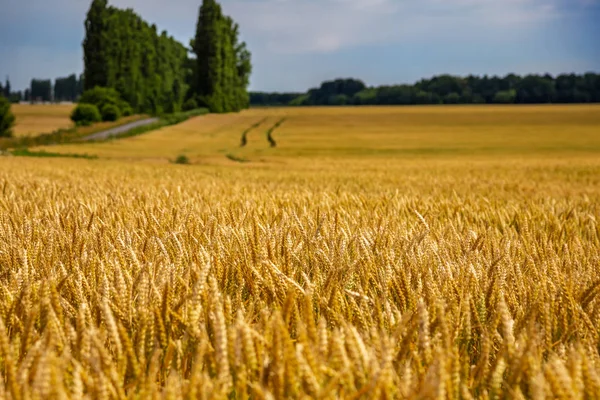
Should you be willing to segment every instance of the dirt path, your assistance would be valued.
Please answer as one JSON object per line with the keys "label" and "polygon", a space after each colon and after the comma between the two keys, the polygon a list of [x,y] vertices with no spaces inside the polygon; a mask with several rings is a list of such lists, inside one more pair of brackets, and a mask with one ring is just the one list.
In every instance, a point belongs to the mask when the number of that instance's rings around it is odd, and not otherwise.
{"label": "dirt path", "polygon": [[103,131],[92,134],[81,139],[81,140],[85,141],[102,140],[107,138],[113,135],[116,135],[127,132],[132,129],[142,126],[148,125],[159,121],[159,118],[149,118],[145,119],[136,121]]}

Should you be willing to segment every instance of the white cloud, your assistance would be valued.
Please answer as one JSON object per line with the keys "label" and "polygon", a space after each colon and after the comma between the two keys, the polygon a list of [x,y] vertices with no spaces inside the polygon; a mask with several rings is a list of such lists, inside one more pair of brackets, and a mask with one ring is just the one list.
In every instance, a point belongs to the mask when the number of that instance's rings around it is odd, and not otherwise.
{"label": "white cloud", "polygon": [[[558,16],[557,4],[563,0],[222,0],[223,10],[240,23],[242,35],[255,47],[259,46],[273,54],[327,53],[359,45],[371,45],[432,39],[458,39],[481,35],[514,36],[525,30],[533,28]],[[157,23],[159,29],[165,29],[186,45],[193,34],[200,0],[109,0],[111,4],[124,8],[131,7],[141,14],[144,19]],[[600,0],[567,0],[581,5]],[[62,3],[75,0],[55,0]],[[28,0],[38,2],[43,0]]]}
{"label": "white cloud", "polygon": [[470,35],[480,35],[492,32],[509,36],[546,22],[559,15],[556,7],[558,0],[356,0],[269,0],[257,1],[235,0],[225,2],[224,8],[238,20],[247,34],[260,37],[270,51],[285,53],[329,52],[354,46],[419,40],[429,38],[464,38]]}
{"label": "white cloud", "polygon": [[[528,29],[532,29],[559,16],[557,5],[566,1],[570,2],[570,8],[581,7],[599,2],[600,0],[221,0],[225,12],[240,23],[242,35],[257,48],[256,44],[266,50],[275,54],[325,53],[359,45],[372,45],[434,39],[448,40],[490,35],[501,37],[517,36]],[[109,0],[111,4],[123,8],[132,8],[150,22],[155,22],[160,30],[165,29],[186,45],[194,33],[196,18],[201,0]],[[12,11],[20,16],[35,11],[51,14],[57,10],[70,14],[69,19],[76,18],[82,22],[90,0],[24,0],[30,5],[24,8],[18,0],[9,0],[8,12]]]}

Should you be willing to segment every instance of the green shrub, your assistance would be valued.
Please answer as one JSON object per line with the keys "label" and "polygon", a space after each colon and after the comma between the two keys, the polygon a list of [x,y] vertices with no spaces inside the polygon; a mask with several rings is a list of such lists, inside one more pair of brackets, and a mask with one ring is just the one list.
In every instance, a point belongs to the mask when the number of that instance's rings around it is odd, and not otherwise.
{"label": "green shrub", "polygon": [[117,106],[111,104],[107,104],[102,107],[101,112],[103,122],[104,121],[117,121],[121,116],[121,112]]}
{"label": "green shrub", "polygon": [[92,104],[96,106],[100,111],[107,105],[111,105],[117,107],[120,115],[128,116],[133,114],[133,110],[129,103],[121,98],[119,92],[112,88],[98,87],[98,86],[84,92],[80,98],[79,103]]}
{"label": "green shrub", "polygon": [[14,156],[29,157],[52,158],[71,158],[94,159],[99,158],[95,155],[82,154],[70,153],[58,153],[42,151],[31,151],[26,148],[22,149],[16,149],[8,153]]}
{"label": "green shrub", "polygon": [[91,123],[98,122],[102,120],[102,118],[97,106],[90,104],[83,103],[78,105],[73,111],[71,115],[71,119],[76,125],[81,126],[90,125]]}
{"label": "green shrub", "polygon": [[107,104],[112,104],[118,106],[122,101],[119,94],[115,89],[111,88],[99,87],[98,86],[84,92],[80,98],[79,103],[91,104],[96,105],[100,109]]}
{"label": "green shrub", "polygon": [[190,164],[190,162],[187,156],[183,155],[180,155],[175,159],[174,163],[177,164]]}
{"label": "green shrub", "polygon": [[121,100],[119,104],[119,108],[122,116],[126,117],[134,114],[133,108],[125,101],[123,100]]}
{"label": "green shrub", "polygon": [[14,114],[11,111],[11,103],[0,94],[0,137],[12,137],[12,127],[14,126],[15,118]]}
{"label": "green shrub", "polygon": [[195,109],[199,107],[198,106],[197,102],[194,98],[190,98],[184,103],[183,107],[183,111],[190,111]]}

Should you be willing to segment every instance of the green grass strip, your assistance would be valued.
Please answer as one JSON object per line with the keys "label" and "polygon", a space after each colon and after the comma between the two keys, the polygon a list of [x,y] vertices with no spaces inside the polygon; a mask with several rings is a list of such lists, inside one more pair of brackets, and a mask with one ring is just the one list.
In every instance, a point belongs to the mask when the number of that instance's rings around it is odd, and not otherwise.
{"label": "green grass strip", "polygon": [[52,158],[72,158],[91,159],[95,159],[99,158],[95,155],[82,154],[66,153],[59,153],[43,151],[31,151],[25,147],[20,149],[13,150],[8,152],[14,156],[23,157],[29,157]]}
{"label": "green grass strip", "polygon": [[242,163],[250,162],[246,159],[245,158],[239,157],[233,154],[229,153],[224,156],[232,161]]}

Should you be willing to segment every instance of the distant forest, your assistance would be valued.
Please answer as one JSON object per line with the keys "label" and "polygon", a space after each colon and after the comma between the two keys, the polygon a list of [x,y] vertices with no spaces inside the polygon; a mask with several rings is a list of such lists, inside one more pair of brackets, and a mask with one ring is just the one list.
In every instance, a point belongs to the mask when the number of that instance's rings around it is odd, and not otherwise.
{"label": "distant forest", "polygon": [[503,77],[473,76],[461,77],[449,75],[443,75],[421,80],[413,85],[389,85],[374,87],[367,87],[364,82],[356,79],[339,79],[323,82],[320,87],[311,89],[306,93],[284,93],[250,92],[250,102],[252,106],[290,106],[393,105],[444,104],[532,104],[555,103],[585,103],[600,102],[600,74],[587,73],[582,75],[572,74],[564,74],[554,77],[550,75],[528,75],[523,77],[513,74]]}

